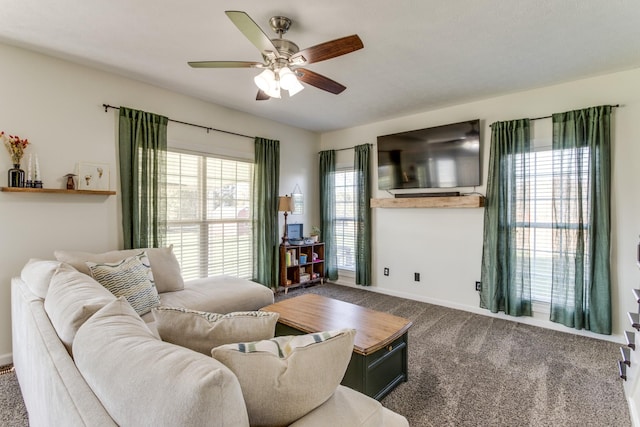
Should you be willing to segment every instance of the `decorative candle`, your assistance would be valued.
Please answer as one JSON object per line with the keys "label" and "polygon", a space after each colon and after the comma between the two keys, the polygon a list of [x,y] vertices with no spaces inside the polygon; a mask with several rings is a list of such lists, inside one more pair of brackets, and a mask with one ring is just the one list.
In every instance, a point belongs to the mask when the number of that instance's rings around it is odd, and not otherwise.
{"label": "decorative candle", "polygon": [[27,177],[27,181],[30,182],[31,182],[33,177],[32,170],[32,155],[30,152],[28,162]]}
{"label": "decorative candle", "polygon": [[38,155],[36,153],[35,160],[35,181],[40,181],[40,172]]}

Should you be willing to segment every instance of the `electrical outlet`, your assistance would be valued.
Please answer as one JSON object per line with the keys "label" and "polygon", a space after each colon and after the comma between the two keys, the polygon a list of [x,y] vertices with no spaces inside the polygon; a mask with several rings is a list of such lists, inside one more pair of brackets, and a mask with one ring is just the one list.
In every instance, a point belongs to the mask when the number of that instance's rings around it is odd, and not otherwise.
{"label": "electrical outlet", "polygon": [[387,267],[385,267],[383,271],[384,276],[389,276],[389,268]]}
{"label": "electrical outlet", "polygon": [[420,273],[416,273],[418,272],[414,273],[414,281],[419,282],[420,280]]}
{"label": "electrical outlet", "polygon": [[475,284],[475,290],[477,291],[481,291],[482,289],[481,283],[480,281],[476,281]]}

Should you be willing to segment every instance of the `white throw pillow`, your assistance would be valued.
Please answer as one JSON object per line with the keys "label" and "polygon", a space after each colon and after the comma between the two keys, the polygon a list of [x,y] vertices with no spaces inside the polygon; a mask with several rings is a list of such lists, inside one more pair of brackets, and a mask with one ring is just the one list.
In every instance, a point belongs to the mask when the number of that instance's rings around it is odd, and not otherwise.
{"label": "white throw pillow", "polygon": [[105,305],[117,298],[92,278],[64,264],[57,269],[53,276],[44,303],[45,310],[60,339],[66,347],[70,354],[73,341],[78,330],[87,319]]}
{"label": "white throw pillow", "polygon": [[227,314],[219,314],[174,307],[166,307],[160,306],[152,310],[155,320],[155,325],[162,340],[168,342],[188,348],[206,355],[210,355],[213,348],[225,344],[250,341],[257,341],[274,338],[275,326],[279,317],[279,313],[257,311],[241,312],[235,312]]}
{"label": "white throw pillow", "polygon": [[92,276],[96,280],[117,297],[122,296],[126,299],[140,316],[146,314],[154,307],[160,305],[158,293],[149,276],[150,270],[149,266],[145,264],[146,254],[143,252],[139,254],[115,263],[98,263],[88,262],[86,263],[90,270]]}
{"label": "white throw pillow", "polygon": [[30,259],[21,271],[21,278],[32,292],[41,299],[45,298],[49,288],[51,280],[56,271],[61,265],[60,261],[34,259]]}
{"label": "white throw pillow", "polygon": [[353,328],[344,330],[323,332],[314,334],[278,337],[264,341],[223,345],[212,350],[212,356],[227,366],[238,377],[249,415],[250,425],[258,426],[288,425],[319,406],[330,398],[343,378],[352,355],[354,337],[356,332]]}
{"label": "white throw pillow", "polygon": [[85,262],[104,263],[114,263],[138,254],[142,251],[146,252],[149,259],[154,276],[155,284],[158,292],[165,292],[178,291],[184,289],[184,281],[181,275],[180,267],[173,251],[173,244],[168,247],[162,248],[146,248],[126,250],[119,250],[96,254],[87,252],[56,250],[54,254],[57,260],[65,262],[71,265],[79,271],[88,275],[91,275],[90,271]]}

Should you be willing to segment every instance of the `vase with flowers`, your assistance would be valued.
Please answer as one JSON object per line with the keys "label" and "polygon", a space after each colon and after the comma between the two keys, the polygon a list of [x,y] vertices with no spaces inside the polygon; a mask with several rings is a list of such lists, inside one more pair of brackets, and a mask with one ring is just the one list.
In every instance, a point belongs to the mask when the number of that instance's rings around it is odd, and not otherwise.
{"label": "vase with flowers", "polygon": [[14,167],[8,171],[8,187],[25,187],[25,174],[24,170],[20,169],[20,163],[24,153],[24,151],[29,144],[28,139],[23,139],[18,136],[12,135],[5,135],[4,131],[0,131],[0,138],[3,142],[9,153]]}

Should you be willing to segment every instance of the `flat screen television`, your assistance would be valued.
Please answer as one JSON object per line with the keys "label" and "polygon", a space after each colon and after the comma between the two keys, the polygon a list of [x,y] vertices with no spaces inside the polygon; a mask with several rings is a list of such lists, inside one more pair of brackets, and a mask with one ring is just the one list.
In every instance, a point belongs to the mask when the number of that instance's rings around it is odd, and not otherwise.
{"label": "flat screen television", "polygon": [[472,187],[481,185],[481,176],[479,119],[457,123],[409,131],[377,137],[378,171],[378,185],[380,190],[394,190],[398,189]]}

